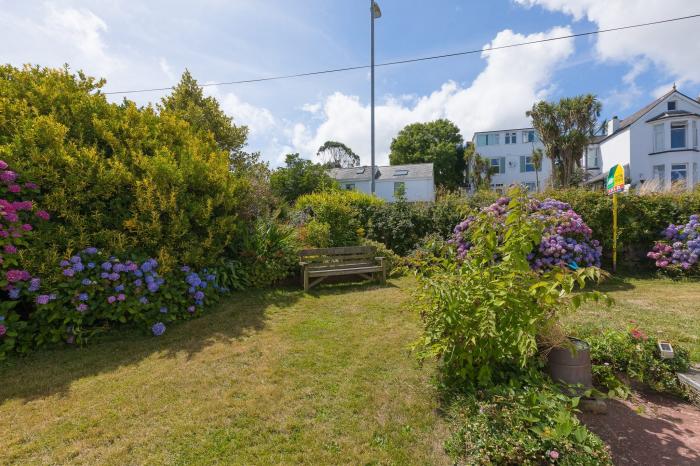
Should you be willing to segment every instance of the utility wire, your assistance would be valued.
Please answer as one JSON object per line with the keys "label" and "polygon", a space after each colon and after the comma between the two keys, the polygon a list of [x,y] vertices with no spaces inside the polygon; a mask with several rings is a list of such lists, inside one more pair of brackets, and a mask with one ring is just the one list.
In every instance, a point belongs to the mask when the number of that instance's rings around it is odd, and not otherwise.
{"label": "utility wire", "polygon": [[[375,67],[380,67],[419,62],[487,52],[524,46],[593,35],[656,25],[697,18],[700,14],[672,18],[656,21],[623,26],[554,37],[523,42],[493,47],[436,55],[387,62],[376,64]],[[202,88],[206,87],[232,85],[262,82],[321,75],[371,68],[369,64],[353,66],[293,74],[234,81],[199,84]],[[122,91],[103,92],[104,95],[129,94],[172,90],[175,86],[141,89]]]}

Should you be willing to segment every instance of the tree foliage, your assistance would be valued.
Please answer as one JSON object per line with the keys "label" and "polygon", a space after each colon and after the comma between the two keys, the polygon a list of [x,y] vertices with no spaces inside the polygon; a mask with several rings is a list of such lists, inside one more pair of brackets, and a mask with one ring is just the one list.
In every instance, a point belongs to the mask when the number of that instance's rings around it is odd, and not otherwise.
{"label": "tree foliage", "polygon": [[174,88],[172,93],[162,99],[159,108],[162,115],[171,115],[188,122],[193,130],[202,135],[211,134],[219,149],[229,153],[233,165],[238,166],[251,157],[242,150],[247,140],[248,130],[247,126],[238,126],[233,123],[233,119],[222,110],[217,100],[213,97],[205,97],[201,88],[189,70],[185,70],[180,81]]}
{"label": "tree foliage", "polygon": [[389,157],[391,165],[423,163],[434,163],[434,169],[435,183],[450,190],[464,185],[464,170],[465,166],[463,140],[458,127],[448,119],[441,119],[426,123],[416,123],[410,124],[403,128],[396,137],[392,140]]}
{"label": "tree foliage", "polygon": [[483,157],[477,153],[473,144],[468,144],[464,152],[466,175],[466,183],[472,190],[489,189],[491,180],[492,170],[491,165],[488,159]]}
{"label": "tree foliage", "polygon": [[321,159],[326,167],[331,168],[349,168],[359,166],[360,162],[359,156],[355,153],[346,145],[340,142],[334,141],[327,141],[318,149],[317,154]]}
{"label": "tree foliage", "polygon": [[587,94],[569,98],[564,98],[555,103],[541,101],[533,105],[532,109],[526,112],[545,147],[546,155],[551,159],[553,167],[553,180],[556,187],[567,187],[575,184],[577,173],[581,167],[581,159],[595,132],[597,119],[600,115],[601,104],[593,94]]}
{"label": "tree foliage", "polygon": [[270,176],[271,189],[275,195],[289,203],[293,203],[298,198],[302,195],[333,188],[337,185],[334,179],[329,176],[326,172],[326,168],[320,164],[316,164],[309,160],[301,158],[297,152],[292,154],[287,154],[285,160],[285,166],[277,169]]}

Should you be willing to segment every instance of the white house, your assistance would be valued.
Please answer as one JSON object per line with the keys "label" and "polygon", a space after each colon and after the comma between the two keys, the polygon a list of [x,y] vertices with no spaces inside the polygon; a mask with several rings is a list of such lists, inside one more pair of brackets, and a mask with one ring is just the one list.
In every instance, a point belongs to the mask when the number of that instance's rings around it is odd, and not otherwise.
{"label": "white house", "polygon": [[[432,162],[423,164],[413,164],[375,167],[375,192],[378,197],[390,202],[395,201],[399,192],[403,191],[407,201],[433,201],[435,197],[435,188]],[[330,176],[334,178],[339,182],[341,189],[356,190],[369,194],[371,193],[371,168],[367,166],[350,168],[335,168],[328,171]]]}
{"label": "white house", "polygon": [[614,117],[608,122],[607,135],[596,138],[594,143],[589,148],[588,153],[596,154],[601,162],[602,172],[598,178],[605,177],[609,169],[616,164],[622,164],[625,168],[626,176],[633,186],[642,184],[648,180],[657,179],[663,187],[669,187],[673,183],[682,183],[690,189],[700,182],[698,167],[700,163],[700,155],[698,143],[700,120],[700,102],[678,91],[675,86],[671,90],[651,103],[623,120]]}
{"label": "white house", "polygon": [[544,146],[538,138],[534,128],[518,128],[474,133],[471,143],[475,145],[476,153],[490,161],[492,167],[491,186],[494,190],[503,191],[513,184],[522,184],[532,191],[537,190],[539,182],[539,190],[543,190],[552,171],[551,161],[544,155],[540,169],[536,174],[531,155],[533,151],[538,148],[544,150]]}

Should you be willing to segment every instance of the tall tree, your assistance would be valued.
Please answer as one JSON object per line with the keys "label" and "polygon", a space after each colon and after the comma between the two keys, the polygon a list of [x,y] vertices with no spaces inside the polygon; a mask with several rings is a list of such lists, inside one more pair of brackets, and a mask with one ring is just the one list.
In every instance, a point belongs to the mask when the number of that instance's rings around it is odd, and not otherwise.
{"label": "tall tree", "polygon": [[555,103],[541,101],[533,105],[532,109],[526,112],[545,147],[546,156],[551,159],[553,167],[553,178],[555,186],[564,187],[572,185],[576,178],[575,174],[581,167],[581,160],[586,149],[595,133],[597,120],[600,115],[601,104],[595,96],[590,94],[568,98],[564,98]]}
{"label": "tall tree", "polygon": [[440,119],[431,122],[410,124],[403,128],[391,143],[389,159],[391,165],[419,163],[433,163],[435,180],[437,185],[451,190],[465,185],[464,173],[465,165],[463,139],[457,126],[447,119]]}
{"label": "tall tree", "polygon": [[297,152],[292,154],[287,154],[285,160],[285,166],[277,169],[270,176],[270,185],[272,190],[275,195],[289,203],[292,203],[301,195],[333,188],[337,185],[336,181],[326,173],[326,168],[320,164],[316,164],[309,160],[301,158]]}
{"label": "tall tree", "polygon": [[220,107],[219,102],[213,97],[205,97],[201,88],[189,71],[185,70],[180,81],[174,88],[172,93],[162,99],[158,109],[163,114],[172,114],[188,122],[195,132],[211,134],[220,150],[228,152],[233,165],[237,167],[244,164],[248,163],[251,156],[242,150],[247,142],[248,130],[247,126],[242,126],[235,125],[232,118],[227,115]]}
{"label": "tall tree", "polygon": [[349,168],[359,166],[360,162],[360,158],[353,150],[343,143],[335,141],[327,141],[318,149],[317,154],[323,162],[326,167],[331,168]]}
{"label": "tall tree", "polygon": [[477,153],[473,144],[468,144],[465,150],[464,156],[466,167],[466,176],[467,186],[474,190],[484,189],[488,189],[491,181],[492,169],[489,160],[481,156]]}

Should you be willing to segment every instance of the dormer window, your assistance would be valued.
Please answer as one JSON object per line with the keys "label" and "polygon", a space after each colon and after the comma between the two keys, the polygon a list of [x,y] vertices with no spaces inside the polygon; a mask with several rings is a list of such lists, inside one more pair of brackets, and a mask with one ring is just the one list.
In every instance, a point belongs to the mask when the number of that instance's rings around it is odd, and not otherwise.
{"label": "dormer window", "polygon": [[667,110],[670,111],[675,111],[677,108],[677,102],[675,101],[669,101],[667,104]]}

